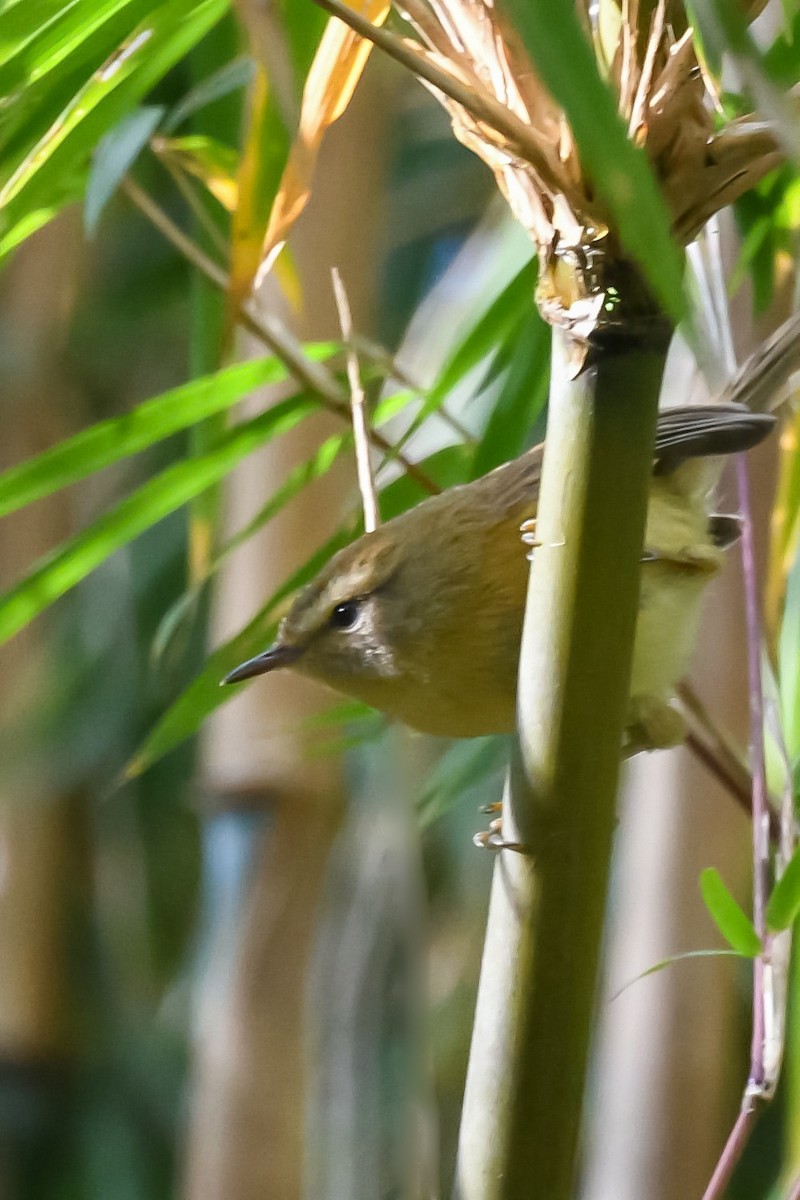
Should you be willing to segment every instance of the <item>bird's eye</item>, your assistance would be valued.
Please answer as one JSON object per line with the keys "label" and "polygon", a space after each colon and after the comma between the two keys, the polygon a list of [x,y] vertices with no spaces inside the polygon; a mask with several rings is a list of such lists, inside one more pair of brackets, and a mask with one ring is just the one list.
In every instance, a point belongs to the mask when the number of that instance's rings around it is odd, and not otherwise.
{"label": "bird's eye", "polygon": [[330,623],[333,627],[344,630],[351,629],[355,624],[360,614],[360,603],[354,599],[337,605],[333,610],[330,619]]}

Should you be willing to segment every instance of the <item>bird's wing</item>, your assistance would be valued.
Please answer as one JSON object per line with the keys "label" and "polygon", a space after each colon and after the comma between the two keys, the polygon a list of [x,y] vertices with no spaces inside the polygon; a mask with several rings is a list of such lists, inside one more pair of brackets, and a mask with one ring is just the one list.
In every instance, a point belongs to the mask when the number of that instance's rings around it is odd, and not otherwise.
{"label": "bird's wing", "polygon": [[735,453],[748,449],[762,441],[775,426],[775,418],[770,414],[752,412],[742,406],[729,404],[725,405],[699,405],[666,409],[659,414],[655,442],[655,457],[658,470],[662,473],[673,469],[681,460],[696,457],[710,457]]}

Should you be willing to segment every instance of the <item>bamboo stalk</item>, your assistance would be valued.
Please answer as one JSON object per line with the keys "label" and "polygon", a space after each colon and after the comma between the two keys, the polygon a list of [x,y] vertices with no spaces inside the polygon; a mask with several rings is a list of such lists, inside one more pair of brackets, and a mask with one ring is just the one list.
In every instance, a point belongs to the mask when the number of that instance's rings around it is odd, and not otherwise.
{"label": "bamboo stalk", "polygon": [[455,1195],[461,1200],[571,1200],[596,983],[638,598],[639,569],[656,412],[668,338],[659,321],[652,336],[596,352],[595,364],[571,380],[563,334],[554,331],[553,377],[537,530],[540,540],[531,573],[520,666],[518,750],[509,775],[503,833],[509,841],[522,843],[527,853],[501,851],[495,869],[461,1129]]}

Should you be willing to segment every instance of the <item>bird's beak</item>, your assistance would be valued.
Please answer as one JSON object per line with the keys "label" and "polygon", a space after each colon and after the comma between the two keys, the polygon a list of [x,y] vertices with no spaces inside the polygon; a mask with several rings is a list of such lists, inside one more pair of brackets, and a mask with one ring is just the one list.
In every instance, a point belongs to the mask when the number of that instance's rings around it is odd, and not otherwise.
{"label": "bird's beak", "polygon": [[222,679],[221,684],[233,684],[260,674],[266,673],[276,669],[291,665],[302,655],[301,647],[277,643],[266,651],[244,662],[233,670]]}

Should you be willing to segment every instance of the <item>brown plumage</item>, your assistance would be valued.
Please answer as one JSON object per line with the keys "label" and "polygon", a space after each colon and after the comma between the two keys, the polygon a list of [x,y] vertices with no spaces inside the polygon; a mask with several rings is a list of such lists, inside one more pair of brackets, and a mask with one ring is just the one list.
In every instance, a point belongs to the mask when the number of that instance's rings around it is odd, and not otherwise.
{"label": "brown plumage", "polygon": [[[296,597],[273,647],[230,673],[229,683],[285,665],[319,679],[425,732],[452,736],[469,736],[508,731],[514,727],[517,666],[528,571],[519,525],[535,516],[543,448],[539,446],[479,479],[426,500],[340,551]],[[718,471],[707,458],[746,449],[765,437],[774,418],[729,405],[666,410],[659,418],[642,575],[628,735],[630,748],[674,743],[680,736],[680,722],[669,705],[675,685],[688,666],[702,591],[722,562],[722,543],[730,541],[731,523],[711,518],[709,495]]]}

